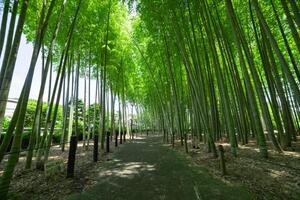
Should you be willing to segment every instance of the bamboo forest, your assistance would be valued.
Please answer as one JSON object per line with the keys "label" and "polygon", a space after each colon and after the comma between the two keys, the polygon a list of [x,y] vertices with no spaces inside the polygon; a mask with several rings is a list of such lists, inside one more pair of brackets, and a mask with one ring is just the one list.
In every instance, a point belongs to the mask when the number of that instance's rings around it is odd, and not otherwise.
{"label": "bamboo forest", "polygon": [[97,200],[300,200],[300,0],[0,0],[0,190],[0,200]]}

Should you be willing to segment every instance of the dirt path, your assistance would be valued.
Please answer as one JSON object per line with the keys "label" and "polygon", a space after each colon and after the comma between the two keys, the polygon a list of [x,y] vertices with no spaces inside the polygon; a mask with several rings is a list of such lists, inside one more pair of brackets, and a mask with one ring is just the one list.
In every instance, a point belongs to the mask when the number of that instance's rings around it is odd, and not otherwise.
{"label": "dirt path", "polygon": [[168,147],[161,144],[161,138],[157,137],[150,137],[146,138],[137,139],[122,146],[118,152],[115,152],[111,160],[103,165],[99,170],[98,176],[94,178],[97,184],[91,188],[80,194],[75,194],[69,197],[68,200],[89,199],[114,200],[157,200],[161,199],[170,200],[215,200],[220,199],[224,200],[231,199],[252,199],[250,194],[245,188],[233,186],[212,178],[208,173],[206,169],[194,165],[181,154]]}

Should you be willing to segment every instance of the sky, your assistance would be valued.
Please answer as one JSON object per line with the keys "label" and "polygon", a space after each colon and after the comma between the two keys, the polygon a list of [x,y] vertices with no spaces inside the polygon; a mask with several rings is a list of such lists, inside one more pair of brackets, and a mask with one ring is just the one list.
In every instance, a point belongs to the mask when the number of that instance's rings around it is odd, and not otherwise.
{"label": "sky", "polygon": [[[23,86],[25,81],[26,76],[28,72],[31,58],[33,50],[33,44],[27,41],[25,35],[22,35],[22,37],[20,45],[16,63],[11,84],[9,95],[9,99],[19,98]],[[40,54],[35,68],[33,80],[29,98],[32,99],[37,100],[39,93],[41,83],[42,63],[41,55]],[[79,98],[82,99],[84,98],[84,79],[80,77],[79,84]],[[94,103],[95,96],[93,95],[96,87],[95,88],[96,81],[92,79],[91,84],[91,103]],[[47,81],[44,94],[44,101],[47,101],[49,89],[49,77]],[[14,104],[10,104],[6,107],[8,107],[7,115],[11,115],[13,110],[15,106]],[[52,75],[53,80],[52,85],[52,89],[56,76],[56,72],[53,70]],[[2,59],[1,57],[0,62],[2,65]]]}
{"label": "sky", "polygon": [[[9,95],[9,98],[19,98],[22,88],[24,84],[27,73],[28,72],[30,63],[31,57],[33,50],[33,44],[28,42],[27,41],[24,35],[22,35],[20,46],[14,73],[12,81],[11,88]],[[36,65],[33,79],[32,86],[30,93],[30,99],[36,99],[38,98],[39,90],[41,82],[42,64],[41,53],[40,55]],[[81,87],[79,91],[79,97],[82,98],[84,97],[84,92],[83,88],[84,84],[84,79],[80,77],[80,82],[79,84]],[[49,79],[48,79],[46,84],[44,96],[44,100],[47,100],[47,96],[49,89]],[[92,80],[91,85],[91,91],[95,91],[95,80]],[[56,72],[54,71],[52,72],[53,76],[53,83],[56,77]],[[92,94],[91,98],[91,102],[94,102],[94,97]]]}
{"label": "sky", "polygon": [[[9,93],[9,98],[19,98],[21,91],[25,81],[26,76],[28,72],[31,58],[33,50],[33,44],[27,41],[26,36],[22,34],[21,40],[16,63],[11,84],[11,89]],[[30,99],[38,99],[39,90],[41,82],[41,73],[42,65],[41,52],[40,54],[35,68],[34,75],[32,85],[30,93]],[[84,95],[83,84],[84,86],[84,79],[80,78],[80,84],[81,88],[79,91],[79,98],[83,99]],[[48,85],[49,80],[48,79],[46,84],[44,96],[44,100],[47,100],[47,96],[49,89],[49,83]],[[0,0],[0,22],[2,22],[2,14],[3,0]],[[91,91],[95,91],[95,80],[91,80]],[[2,67],[2,61],[4,52],[3,52],[0,59],[0,67]],[[94,97],[95,96],[91,95],[91,102],[94,103]],[[53,70],[53,80],[55,80],[56,74]],[[8,25],[10,20],[10,14],[8,17]],[[5,43],[4,45],[3,51],[5,51]],[[90,93],[93,94],[93,92]]]}
{"label": "sky", "polygon": [[[29,68],[31,57],[33,50],[33,43],[27,42],[26,37],[22,35],[20,46],[14,73],[9,94],[9,99],[14,98],[19,98]],[[37,100],[41,83],[41,79],[42,59],[40,54],[35,69],[32,85],[29,98],[32,99]],[[91,79],[91,95],[90,100],[92,105],[95,101],[95,95],[94,95],[96,88],[96,81]],[[84,99],[84,79],[80,77],[79,82],[79,99]],[[44,101],[47,101],[49,89],[49,75],[48,77],[44,94]],[[7,115],[11,115],[15,105],[11,104],[8,107]],[[56,77],[56,73],[54,70],[52,73],[53,82],[52,80],[52,90],[53,88],[54,81]],[[116,99],[115,106],[115,111],[119,111],[118,105],[119,103]],[[134,108],[133,113],[136,114],[136,110]],[[0,60],[0,63],[2,63],[2,60]],[[60,103],[62,105],[62,99]],[[87,88],[88,89],[88,84]],[[110,102],[110,97],[109,100]]]}
{"label": "sky", "polygon": [[[25,35],[22,35],[14,71],[9,94],[9,99],[19,99],[21,91],[25,81],[26,76],[28,72],[32,54],[33,50],[33,44],[30,42],[28,42]],[[37,100],[41,83],[42,63],[41,53],[40,53],[35,69],[29,98],[32,99]],[[79,98],[82,99],[84,98],[84,79],[80,77],[79,84],[80,88],[79,91]],[[96,81],[92,79],[91,84],[91,103],[94,103],[95,96],[94,95]],[[8,103],[7,108],[6,115],[11,116],[15,107],[15,103]],[[49,77],[47,81],[44,94],[44,101],[47,101],[49,88]],[[56,72],[52,70],[52,76],[53,80],[52,87],[53,89],[53,84],[56,77]],[[4,52],[3,52],[0,59],[0,67],[2,67],[2,63],[3,57]],[[2,20],[2,10],[0,10],[0,23]],[[4,45],[3,51],[5,51],[5,43]],[[2,2],[0,0],[0,5]]]}
{"label": "sky", "polygon": [[[21,41],[17,57],[17,59],[14,71],[9,94],[9,99],[15,98],[19,99],[21,91],[25,81],[26,76],[28,72],[32,54],[33,50],[33,44],[30,42],[28,42],[25,35],[22,35]],[[41,83],[42,63],[41,53],[40,53],[35,69],[29,98],[32,99],[37,100]],[[94,95],[96,88],[96,81],[91,79],[91,96],[90,98],[91,104],[95,102],[95,95]],[[84,79],[80,77],[79,84],[79,99],[84,99]],[[5,115],[11,115],[14,109],[15,105],[16,104],[10,103],[7,105],[8,109]],[[47,101],[49,88],[49,75],[48,77],[44,94],[44,101]],[[2,22],[2,10],[3,0],[0,0],[0,22]],[[52,73],[53,82],[52,80],[52,88],[56,77],[56,73],[54,70]],[[4,52],[3,52],[0,59],[0,67],[2,67],[2,59]],[[116,112],[118,109],[118,101],[116,101],[115,108]],[[4,45],[3,51],[5,51],[5,43]],[[9,15],[8,20],[9,24],[10,17]],[[62,104],[62,101],[59,103]],[[135,114],[135,108],[134,111]]]}
{"label": "sky", "polygon": [[[26,39],[24,35],[22,35],[21,41],[20,45],[14,72],[13,77],[11,84],[11,89],[9,93],[9,98],[19,98],[20,93],[24,83],[27,72],[29,68],[30,60],[33,48],[31,43],[27,43]],[[36,68],[34,77],[33,82],[35,86],[33,87],[31,91],[30,98],[36,99],[38,95],[38,88],[36,83],[40,83],[41,82],[41,78],[40,76],[36,76],[37,73],[41,74],[41,57],[39,57]],[[2,14],[3,0],[0,0],[0,8],[1,6],[0,15],[0,22],[2,22]],[[0,67],[2,67],[2,61],[5,49],[5,45],[4,43],[3,51],[0,60]],[[9,14],[8,21],[8,25],[10,20],[10,16]]]}

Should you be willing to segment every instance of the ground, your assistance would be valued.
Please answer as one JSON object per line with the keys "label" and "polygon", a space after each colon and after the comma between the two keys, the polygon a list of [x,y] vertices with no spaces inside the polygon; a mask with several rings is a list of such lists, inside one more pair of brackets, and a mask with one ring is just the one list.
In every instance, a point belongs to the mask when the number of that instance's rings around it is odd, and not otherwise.
{"label": "ground", "polygon": [[[180,146],[180,140],[176,140],[174,150],[170,144],[163,144],[162,137],[158,136],[141,137],[138,133],[139,137],[132,141],[128,138],[126,143],[116,148],[111,143],[111,153],[105,154],[101,149],[98,163],[92,162],[92,145],[87,149],[83,148],[82,141],[79,142],[76,155],[75,178],[66,178],[66,169],[58,172],[54,176],[47,177],[43,171],[32,170],[24,170],[25,158],[26,153],[22,153],[11,183],[9,199],[14,200],[42,200],[87,199],[87,195],[91,195],[97,199],[139,199],[143,200],[152,199],[203,199],[244,199],[267,200],[300,200],[300,142],[294,142],[291,150],[280,154],[273,150],[269,143],[269,159],[260,158],[255,140],[246,145],[239,145],[237,158],[231,156],[229,144],[225,142],[221,143],[225,149],[226,166],[228,175],[222,177],[219,166],[219,160],[213,157],[207,150],[207,144],[200,143],[197,149],[193,149],[189,139],[189,154],[185,153],[184,147]],[[59,146],[52,146],[49,160],[60,160],[67,164],[68,150],[61,152]],[[3,172],[3,168],[7,160],[7,157],[0,165],[0,176]]]}
{"label": "ground", "polygon": [[143,138],[135,140],[126,144],[119,151],[114,154],[110,161],[99,168],[99,174],[93,179],[98,183],[81,194],[75,194],[68,198],[70,200],[84,199],[123,200],[154,200],[158,199],[171,200],[201,200],[210,199],[214,200],[221,199],[253,199],[248,191],[244,188],[228,184],[212,177],[205,168],[197,166],[191,162],[183,155],[177,151],[170,148],[169,145],[162,145],[161,137],[153,137]]}
{"label": "ground", "polygon": [[[239,145],[237,157],[233,157],[231,153],[229,144],[225,142],[216,143],[216,146],[220,144],[224,146],[225,150],[226,166],[228,175],[222,176],[220,172],[218,160],[213,157],[207,150],[207,145],[203,143],[199,144],[199,149],[192,149],[191,144],[189,147],[190,151],[187,157],[195,163],[208,169],[209,173],[219,179],[229,183],[243,185],[250,190],[250,192],[254,195],[254,199],[265,200],[300,200],[300,155],[299,151],[300,143],[299,145],[300,138],[298,138],[297,142],[294,142],[291,151],[284,151],[283,153],[279,153],[273,149],[270,141],[268,141],[269,153],[268,159],[260,157],[257,146],[255,145],[255,141],[251,140],[247,145]],[[175,148],[186,155],[183,148],[178,145]]]}

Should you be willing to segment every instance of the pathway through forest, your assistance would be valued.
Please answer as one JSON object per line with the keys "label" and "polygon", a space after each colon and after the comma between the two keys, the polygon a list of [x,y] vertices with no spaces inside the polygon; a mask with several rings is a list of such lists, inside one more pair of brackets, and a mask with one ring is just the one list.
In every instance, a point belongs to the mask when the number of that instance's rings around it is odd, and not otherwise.
{"label": "pathway through forest", "polygon": [[73,200],[83,199],[122,200],[157,200],[161,199],[170,200],[184,200],[229,199],[252,199],[250,194],[245,188],[233,186],[227,184],[210,176],[205,168],[202,168],[193,164],[177,151],[173,150],[168,146],[162,145],[160,137],[150,136],[152,137],[139,138],[125,144],[119,150],[113,154],[112,159],[103,165],[99,170],[98,176],[95,177],[96,185],[81,194],[74,194],[68,199]]}

